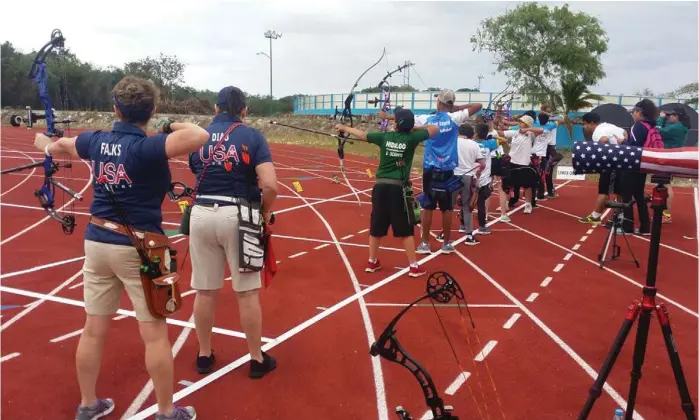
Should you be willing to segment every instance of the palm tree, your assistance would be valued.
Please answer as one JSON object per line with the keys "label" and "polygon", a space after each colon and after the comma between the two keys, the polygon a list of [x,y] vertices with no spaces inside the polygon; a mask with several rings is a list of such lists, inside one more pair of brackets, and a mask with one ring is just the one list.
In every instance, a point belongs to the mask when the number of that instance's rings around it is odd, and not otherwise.
{"label": "palm tree", "polygon": [[554,98],[556,103],[556,107],[562,108],[564,113],[564,123],[572,140],[572,122],[568,117],[568,113],[593,106],[592,101],[599,101],[604,99],[602,96],[592,93],[584,83],[574,78],[562,78],[560,82],[561,86],[560,92],[557,92]]}

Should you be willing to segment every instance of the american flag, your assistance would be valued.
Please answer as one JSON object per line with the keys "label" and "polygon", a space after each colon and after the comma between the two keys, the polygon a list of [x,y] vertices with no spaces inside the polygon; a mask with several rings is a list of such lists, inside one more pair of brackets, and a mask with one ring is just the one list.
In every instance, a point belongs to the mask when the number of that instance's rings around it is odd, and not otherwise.
{"label": "american flag", "polygon": [[676,177],[698,178],[699,156],[699,147],[690,147],[671,149],[645,149],[637,146],[621,145],[611,145],[607,143],[587,142],[576,142],[573,147],[573,167],[576,174],[598,173],[609,170],[628,171],[637,171],[654,174],[669,174]]}

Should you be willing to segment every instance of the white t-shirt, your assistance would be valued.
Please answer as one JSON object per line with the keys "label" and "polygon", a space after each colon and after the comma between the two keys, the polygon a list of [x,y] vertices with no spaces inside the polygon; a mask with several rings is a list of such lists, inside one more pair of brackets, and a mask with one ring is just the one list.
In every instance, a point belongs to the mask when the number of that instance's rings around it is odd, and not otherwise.
{"label": "white t-shirt", "polygon": [[557,128],[553,128],[552,130],[548,132],[549,140],[547,145],[554,146],[556,145],[557,137]]}
{"label": "white t-shirt", "polygon": [[491,171],[492,162],[491,155],[490,151],[484,147],[479,146],[481,154],[481,158],[485,160],[485,168],[481,172],[477,185],[479,187],[483,187],[491,184],[492,180]]}
{"label": "white t-shirt", "polygon": [[615,145],[624,140],[624,130],[619,127],[609,123],[600,123],[595,129],[592,135],[592,140],[595,142],[599,142],[602,137],[607,137],[609,140],[609,144]]}
{"label": "white t-shirt", "polygon": [[458,144],[458,165],[454,170],[454,175],[460,176],[463,175],[470,175],[474,176],[476,171],[474,170],[477,165],[477,159],[482,159],[480,147],[474,140],[459,136],[457,140]]}
{"label": "white t-shirt", "polygon": [[[497,149],[491,152],[490,155],[492,157],[496,157],[499,155],[501,156],[505,154],[504,149],[502,145],[499,145]],[[488,133],[492,138],[497,139],[498,135],[498,131],[494,130]]]}
{"label": "white t-shirt", "polygon": [[532,147],[535,137],[534,133],[528,132],[523,134],[518,130],[505,130],[504,135],[509,139],[511,139],[509,155],[512,163],[519,165],[529,165],[531,162]]}
{"label": "white t-shirt", "polygon": [[532,153],[540,157],[546,156],[546,152],[550,139],[549,140],[550,131],[545,131],[540,135],[536,135],[533,147],[532,148]]}

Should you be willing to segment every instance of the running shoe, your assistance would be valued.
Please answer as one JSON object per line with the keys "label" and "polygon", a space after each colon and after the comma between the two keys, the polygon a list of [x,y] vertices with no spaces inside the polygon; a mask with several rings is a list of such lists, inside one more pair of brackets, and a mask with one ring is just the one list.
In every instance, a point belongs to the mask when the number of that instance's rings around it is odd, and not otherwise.
{"label": "running shoe", "polygon": [[418,277],[423,275],[426,274],[426,270],[425,270],[418,265],[414,266],[410,266],[408,274],[408,276],[413,277]]}
{"label": "running shoe", "polygon": [[370,272],[372,273],[377,271],[381,269],[381,265],[379,260],[378,259],[374,262],[368,261],[366,266],[365,268],[365,272]]}
{"label": "running shoe", "polygon": [[156,420],[196,420],[197,417],[196,412],[192,406],[185,407],[175,406],[173,412],[167,415],[163,414],[156,414]]}
{"label": "running shoe", "polygon": [[591,213],[590,215],[587,216],[579,219],[579,222],[582,223],[592,224],[596,225],[601,223],[601,217],[593,217]]}
{"label": "running shoe", "polygon": [[215,357],[212,349],[211,355],[207,356],[202,356],[198,355],[196,361],[196,368],[198,372],[202,374],[209,373],[212,371],[212,367],[215,362]]}
{"label": "running shoe", "polygon": [[431,250],[430,249],[429,244],[425,243],[426,242],[421,242],[418,247],[416,251],[416,253],[421,254],[431,254]]}
{"label": "running shoe", "polygon": [[89,407],[79,407],[76,415],[75,420],[96,420],[101,418],[109,414],[114,410],[115,406],[114,402],[110,397],[105,399],[98,399],[95,404]]}
{"label": "running shoe", "polygon": [[480,235],[486,235],[491,234],[491,231],[489,227],[485,226],[478,228],[477,233]]}
{"label": "running shoe", "polygon": [[276,369],[276,360],[271,356],[264,352],[262,352],[263,360],[261,363],[256,360],[251,358],[250,365],[249,377],[255,379],[261,378],[268,373]]}
{"label": "running shoe", "polygon": [[455,249],[452,243],[450,242],[448,243],[444,243],[441,248],[441,251],[446,254],[449,254],[455,252]]}
{"label": "running shoe", "polygon": [[465,245],[474,246],[472,245],[477,245],[481,242],[474,236],[470,235],[468,235],[465,240],[464,243]]}

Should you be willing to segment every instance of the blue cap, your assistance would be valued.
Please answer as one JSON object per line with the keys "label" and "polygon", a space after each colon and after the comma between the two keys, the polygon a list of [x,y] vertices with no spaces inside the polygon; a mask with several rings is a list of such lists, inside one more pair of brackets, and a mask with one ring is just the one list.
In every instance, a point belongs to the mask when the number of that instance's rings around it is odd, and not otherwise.
{"label": "blue cap", "polygon": [[217,96],[216,104],[220,106],[227,104],[229,96],[234,93],[237,99],[245,106],[245,101],[244,94],[239,88],[232,86],[227,86],[220,90]]}
{"label": "blue cap", "polygon": [[623,415],[624,413],[623,409],[619,408],[615,410],[615,415]]}

